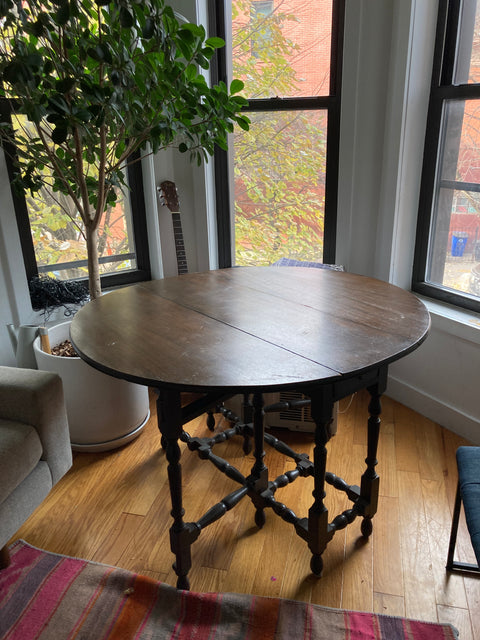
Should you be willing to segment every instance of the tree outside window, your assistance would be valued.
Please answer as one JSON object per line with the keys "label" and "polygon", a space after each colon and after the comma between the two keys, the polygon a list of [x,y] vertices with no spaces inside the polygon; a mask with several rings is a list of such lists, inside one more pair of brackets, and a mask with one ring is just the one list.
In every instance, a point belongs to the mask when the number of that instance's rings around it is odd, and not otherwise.
{"label": "tree outside window", "polygon": [[[70,198],[52,190],[52,177],[46,168],[43,172],[43,187],[33,195],[28,192],[19,195],[24,197],[29,221],[36,264],[39,274],[46,274],[61,280],[87,277],[87,251],[80,216]],[[120,197],[114,207],[109,207],[104,214],[100,225],[98,242],[101,265],[100,269],[102,274],[114,273],[125,270],[132,270],[136,268],[136,259],[129,198]],[[12,122],[15,129],[28,140],[28,120],[15,117]]]}
{"label": "tree outside window", "polygon": [[274,10],[274,4],[273,0],[259,0],[251,2],[251,52],[254,57],[260,57],[262,49],[269,47],[272,40],[272,33],[269,24],[269,18],[272,14]]}
{"label": "tree outside window", "polygon": [[233,76],[245,82],[244,94],[249,100],[250,131],[235,130],[233,143],[234,175],[232,186],[234,194],[234,262],[238,265],[269,265],[282,258],[321,262],[334,260],[331,252],[325,257],[325,218],[335,219],[337,163],[327,161],[329,146],[338,145],[337,115],[339,111],[336,66],[331,67],[332,49],[339,46],[336,36],[341,27],[338,17],[342,3],[331,0],[274,0],[267,2],[244,0],[232,0],[232,52]]}

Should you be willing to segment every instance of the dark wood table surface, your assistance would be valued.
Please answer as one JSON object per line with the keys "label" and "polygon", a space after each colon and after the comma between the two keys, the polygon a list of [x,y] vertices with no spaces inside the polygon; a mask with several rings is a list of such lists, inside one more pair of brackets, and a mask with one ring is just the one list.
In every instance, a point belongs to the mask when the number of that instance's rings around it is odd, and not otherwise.
{"label": "dark wood table surface", "polygon": [[381,281],[337,271],[291,267],[245,267],[197,273],[139,284],[109,293],[90,303],[76,314],[72,324],[71,337],[82,358],[97,368],[112,375],[143,384],[188,390],[230,389],[236,391],[261,389],[272,390],[354,375],[402,357],[418,346],[426,336],[429,325],[429,316],[423,304],[410,293]]}
{"label": "dark wood table surface", "polygon": [[[156,388],[159,395],[158,418],[168,462],[172,507],[171,545],[180,588],[189,588],[187,574],[191,565],[190,546],[204,527],[215,521],[247,494],[255,505],[257,526],[263,525],[266,506],[295,526],[297,534],[306,540],[312,553],[311,571],[321,576],[323,552],[334,533],[362,515],[362,534],[368,538],[372,529],[371,521],[377,507],[379,480],[375,470],[381,408],[379,399],[386,388],[388,365],[416,349],[427,336],[430,320],[425,306],[411,293],[379,280],[332,270],[294,267],[243,267],[184,275],[130,286],[107,294],[83,307],[75,316],[71,326],[71,339],[82,358],[94,367],[114,376]],[[367,466],[359,487],[349,485],[326,470],[326,449],[334,402],[362,388],[367,388],[372,396],[369,408]],[[191,439],[183,430],[184,423],[238,392],[244,395],[248,416],[227,433],[229,437],[240,433],[247,440],[253,436],[255,463],[248,479],[212,454],[212,447],[225,436]],[[316,424],[314,461],[310,462],[263,432],[263,393],[286,389],[301,391],[311,403],[311,414]],[[179,439],[185,441],[191,450],[201,451],[215,466],[242,485],[195,523],[183,522]],[[307,518],[300,518],[272,496],[277,489],[300,476],[314,476],[313,503]],[[297,469],[270,482],[264,460],[264,441],[296,460]],[[354,506],[329,522],[324,500],[326,482],[347,493]],[[200,392],[201,398],[182,408],[181,391]]]}

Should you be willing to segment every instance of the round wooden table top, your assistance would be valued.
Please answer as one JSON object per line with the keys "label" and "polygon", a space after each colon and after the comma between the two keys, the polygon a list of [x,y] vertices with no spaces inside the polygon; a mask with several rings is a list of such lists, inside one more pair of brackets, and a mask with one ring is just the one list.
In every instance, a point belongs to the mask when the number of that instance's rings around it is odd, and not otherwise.
{"label": "round wooden table top", "polygon": [[225,390],[233,393],[257,390],[273,391],[357,375],[401,358],[416,348],[426,337],[430,323],[428,311],[414,295],[393,285],[374,279],[332,270],[296,267],[240,267],[185,275],[137,284],[111,292],[88,304],[75,315],[71,327],[71,339],[81,357],[96,368],[111,375],[150,386],[193,391]]}

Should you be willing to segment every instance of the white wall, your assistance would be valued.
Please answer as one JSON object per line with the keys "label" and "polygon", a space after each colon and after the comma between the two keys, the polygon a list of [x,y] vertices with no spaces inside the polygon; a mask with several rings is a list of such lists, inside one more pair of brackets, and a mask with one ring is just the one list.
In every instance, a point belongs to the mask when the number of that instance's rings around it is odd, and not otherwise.
{"label": "white wall", "polygon": [[418,350],[392,366],[387,393],[399,401],[413,408],[436,422],[469,439],[476,444],[480,444],[479,396],[478,392],[480,367],[480,320],[474,317],[459,319],[453,309],[449,318],[447,308],[431,304],[432,328],[426,342]]}
{"label": "white wall", "polygon": [[[410,285],[427,105],[435,27],[437,0],[347,0],[347,11],[342,102],[342,127],[337,242],[337,260],[350,271],[384,279],[406,288]],[[426,342],[414,353],[391,367],[388,394],[423,414],[480,444],[480,405],[476,397],[480,371],[480,316],[428,303],[432,313],[432,331]],[[152,256],[156,278],[174,272],[175,256],[169,239],[168,216],[164,207],[156,207],[155,186],[165,179],[174,180],[179,189],[185,239],[190,269],[201,270],[216,267],[214,217],[206,214],[212,199],[211,167],[199,169],[169,153],[155,159],[150,173],[149,232],[152,238]],[[13,360],[5,323],[30,321],[31,312],[8,183],[2,157],[0,167],[0,364],[11,364]],[[205,0],[182,0],[174,6],[189,19],[204,14]]]}

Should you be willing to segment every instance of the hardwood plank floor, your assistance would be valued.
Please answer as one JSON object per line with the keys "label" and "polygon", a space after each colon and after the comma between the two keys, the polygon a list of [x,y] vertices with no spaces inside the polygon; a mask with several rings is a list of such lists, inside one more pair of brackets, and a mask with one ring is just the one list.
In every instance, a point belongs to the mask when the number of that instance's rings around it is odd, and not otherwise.
{"label": "hardwood plank floor", "polygon": [[[306,545],[285,522],[268,510],[266,526],[258,532],[253,522],[254,509],[247,498],[206,530],[192,547],[193,565],[190,576],[193,591],[233,591],[299,599],[324,605],[451,622],[460,629],[462,640],[480,637],[480,578],[445,573],[445,566],[456,481],[455,450],[466,441],[387,397],[384,401],[377,470],[381,478],[379,508],[373,522],[373,534],[367,543],[360,537],[360,520],[336,534],[324,554],[324,575],[317,580],[309,570],[310,554]],[[73,467],[14,537],[51,551],[117,565],[176,585],[169,545],[170,505],[165,456],[160,447],[154,399],[152,395],[152,418],[139,438],[122,449],[104,453],[75,453]],[[366,422],[368,394],[362,392],[341,403],[337,435],[328,444],[328,468],[351,484],[358,484],[366,452]],[[186,520],[194,520],[233,489],[235,484],[182,446]],[[277,497],[303,517],[311,501],[312,478],[300,479],[277,492]],[[253,455],[243,456],[240,438],[218,445],[214,451],[246,474],[253,461]],[[312,435],[277,430],[276,435],[296,449],[312,454]],[[458,556],[465,561],[475,560],[463,517],[458,536]],[[327,487],[326,503],[330,512],[330,519],[347,507],[344,494]],[[266,461],[274,476],[293,466],[292,461],[279,453],[267,451]],[[204,416],[185,427],[190,434],[206,435]]]}

